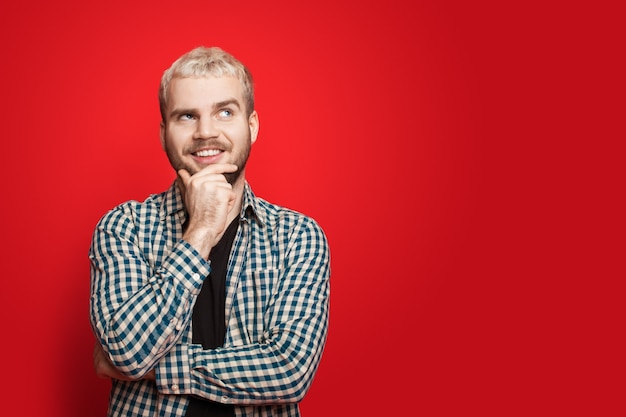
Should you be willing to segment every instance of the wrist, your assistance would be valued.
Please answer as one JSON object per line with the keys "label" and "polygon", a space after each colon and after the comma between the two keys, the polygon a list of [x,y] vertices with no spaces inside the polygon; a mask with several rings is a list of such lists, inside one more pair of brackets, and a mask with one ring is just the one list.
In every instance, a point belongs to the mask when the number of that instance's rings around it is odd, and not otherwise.
{"label": "wrist", "polygon": [[213,242],[214,239],[211,235],[209,231],[200,229],[194,229],[190,227],[184,234],[182,238],[201,254],[202,258],[208,259],[211,250],[214,245]]}

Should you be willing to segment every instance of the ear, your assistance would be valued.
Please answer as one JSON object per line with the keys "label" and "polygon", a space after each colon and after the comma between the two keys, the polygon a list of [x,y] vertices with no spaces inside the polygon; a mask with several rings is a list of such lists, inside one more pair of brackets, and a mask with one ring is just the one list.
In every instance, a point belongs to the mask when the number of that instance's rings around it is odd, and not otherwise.
{"label": "ear", "polygon": [[165,150],[165,125],[163,119],[160,123],[160,142],[163,149]]}
{"label": "ear", "polygon": [[259,128],[259,119],[258,114],[255,109],[249,117],[248,123],[249,123],[250,132],[251,136],[251,144],[255,143],[258,134]]}

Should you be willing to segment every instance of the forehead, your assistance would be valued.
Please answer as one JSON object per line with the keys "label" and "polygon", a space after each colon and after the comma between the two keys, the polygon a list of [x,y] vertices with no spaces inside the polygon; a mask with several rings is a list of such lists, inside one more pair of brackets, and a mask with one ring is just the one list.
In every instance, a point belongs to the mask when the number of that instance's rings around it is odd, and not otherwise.
{"label": "forehead", "polygon": [[226,76],[216,77],[211,75],[199,77],[179,77],[173,78],[169,86],[168,97],[168,107],[203,107],[208,106],[228,100],[237,100],[241,106],[245,106],[245,101],[243,97],[243,88],[240,82],[237,78],[230,76]]}

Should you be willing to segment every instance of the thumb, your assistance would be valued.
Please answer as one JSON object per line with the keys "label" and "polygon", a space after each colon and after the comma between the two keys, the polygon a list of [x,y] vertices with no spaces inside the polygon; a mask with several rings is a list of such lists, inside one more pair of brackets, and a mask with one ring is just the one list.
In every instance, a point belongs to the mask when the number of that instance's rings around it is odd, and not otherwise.
{"label": "thumb", "polygon": [[186,191],[186,186],[191,176],[187,170],[185,169],[181,169],[177,171],[179,181],[178,179],[177,183],[180,191],[183,196],[185,195]]}
{"label": "thumb", "polygon": [[228,203],[228,211],[230,212],[231,209],[235,206],[236,200],[236,196],[234,192],[231,192],[230,197]]}
{"label": "thumb", "polygon": [[186,185],[186,184],[191,176],[187,170],[185,169],[181,169],[176,172],[184,184]]}

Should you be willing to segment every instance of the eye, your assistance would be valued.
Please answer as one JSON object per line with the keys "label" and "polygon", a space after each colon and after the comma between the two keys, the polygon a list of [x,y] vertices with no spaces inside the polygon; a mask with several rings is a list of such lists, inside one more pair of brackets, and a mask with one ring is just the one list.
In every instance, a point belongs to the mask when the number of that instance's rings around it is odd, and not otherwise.
{"label": "eye", "polygon": [[218,114],[220,118],[229,118],[233,116],[233,112],[229,109],[221,109]]}
{"label": "eye", "polygon": [[191,114],[187,113],[186,114],[182,114],[180,117],[181,120],[191,120],[195,117]]}

